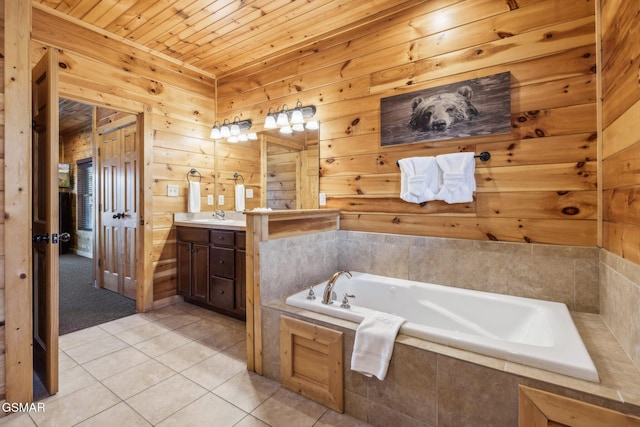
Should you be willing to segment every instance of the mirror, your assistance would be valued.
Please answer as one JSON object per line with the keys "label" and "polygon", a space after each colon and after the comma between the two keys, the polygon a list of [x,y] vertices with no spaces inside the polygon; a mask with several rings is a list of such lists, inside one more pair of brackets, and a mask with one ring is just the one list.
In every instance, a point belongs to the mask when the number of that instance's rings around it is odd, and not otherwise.
{"label": "mirror", "polygon": [[266,190],[263,194],[264,199],[262,205],[275,210],[314,209],[319,207],[318,199],[319,193],[319,130],[307,130],[290,134],[280,133],[278,129],[261,131],[258,135],[263,141],[262,147],[267,152],[262,156],[263,162],[264,179],[263,186]]}
{"label": "mirror", "polygon": [[[250,210],[259,207],[268,207],[275,210],[314,209],[319,207],[319,130],[306,130],[288,135],[280,133],[278,129],[258,131],[258,140],[245,142],[232,143],[222,140],[215,141],[215,162],[214,167],[216,171],[215,200],[215,209],[236,210],[236,184],[245,183],[245,198],[244,209]],[[235,173],[242,177],[234,180]]]}

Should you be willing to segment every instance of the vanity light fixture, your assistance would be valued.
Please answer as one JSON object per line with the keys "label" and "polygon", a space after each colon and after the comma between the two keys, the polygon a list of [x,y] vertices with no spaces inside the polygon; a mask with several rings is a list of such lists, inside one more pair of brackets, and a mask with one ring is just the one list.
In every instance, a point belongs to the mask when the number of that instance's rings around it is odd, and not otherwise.
{"label": "vanity light fixture", "polygon": [[296,103],[295,108],[289,110],[286,104],[283,105],[281,110],[277,112],[273,112],[271,107],[265,119],[264,129],[273,129],[280,128],[280,133],[289,133],[301,131],[305,129],[312,130],[317,130],[319,127],[317,120],[306,121],[314,116],[316,112],[316,107],[312,105],[304,107],[299,99]]}
{"label": "vanity light fixture", "polygon": [[216,121],[211,131],[210,137],[215,140],[226,139],[227,142],[234,143],[240,141],[246,141],[249,139],[248,132],[251,128],[252,124],[251,120],[241,120],[236,116],[231,123],[227,118],[223,121],[222,125],[218,126],[218,122]]}

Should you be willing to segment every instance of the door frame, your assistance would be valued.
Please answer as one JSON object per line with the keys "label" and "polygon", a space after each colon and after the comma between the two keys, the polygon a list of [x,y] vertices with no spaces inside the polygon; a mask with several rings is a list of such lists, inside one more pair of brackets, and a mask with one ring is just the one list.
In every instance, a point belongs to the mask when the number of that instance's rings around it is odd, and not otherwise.
{"label": "door frame", "polygon": [[[31,45],[32,3],[26,0],[4,1],[5,15],[4,41],[6,45],[4,63],[5,87],[4,91],[5,111],[5,177],[4,226],[0,225],[4,242],[5,320],[5,386],[7,402],[29,402],[33,401],[32,311],[32,290],[31,207],[32,194],[31,187]],[[141,248],[141,259],[138,267],[139,281],[136,296],[136,308],[139,313],[152,309],[153,302],[152,169],[152,157],[153,139],[151,106],[137,102],[134,109],[131,100],[120,98],[121,102],[113,102],[114,96],[110,96],[110,106],[100,101],[100,94],[87,92],[84,100],[70,92],[77,88],[70,83],[69,92],[61,86],[57,96],[138,114],[141,139],[141,169],[140,196],[142,201],[140,242]],[[11,141],[11,149],[7,150],[7,141]]]}

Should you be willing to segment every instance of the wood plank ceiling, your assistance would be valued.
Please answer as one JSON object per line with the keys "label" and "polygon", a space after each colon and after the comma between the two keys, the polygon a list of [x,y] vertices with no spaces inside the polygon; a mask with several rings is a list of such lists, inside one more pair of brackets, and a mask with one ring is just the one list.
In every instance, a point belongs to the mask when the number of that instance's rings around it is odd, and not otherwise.
{"label": "wood plank ceiling", "polygon": [[307,47],[318,41],[352,28],[377,20],[422,2],[418,0],[119,0],[35,0],[33,1],[69,17],[165,55],[218,78],[252,64]]}

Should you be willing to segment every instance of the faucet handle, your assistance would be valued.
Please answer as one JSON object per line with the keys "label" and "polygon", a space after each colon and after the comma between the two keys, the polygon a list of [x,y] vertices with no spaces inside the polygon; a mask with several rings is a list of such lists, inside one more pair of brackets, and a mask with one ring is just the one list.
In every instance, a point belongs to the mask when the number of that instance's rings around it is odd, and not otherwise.
{"label": "faucet handle", "polygon": [[313,291],[313,286],[309,286],[309,292],[306,298],[306,299],[310,300],[314,300],[316,299],[314,289]]}
{"label": "faucet handle", "polygon": [[342,301],[341,308],[343,308],[347,309],[351,307],[349,303],[348,297],[349,298],[355,298],[356,296],[351,294],[345,293]]}

